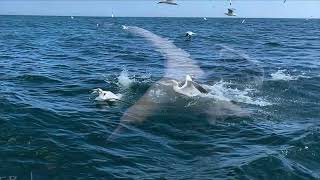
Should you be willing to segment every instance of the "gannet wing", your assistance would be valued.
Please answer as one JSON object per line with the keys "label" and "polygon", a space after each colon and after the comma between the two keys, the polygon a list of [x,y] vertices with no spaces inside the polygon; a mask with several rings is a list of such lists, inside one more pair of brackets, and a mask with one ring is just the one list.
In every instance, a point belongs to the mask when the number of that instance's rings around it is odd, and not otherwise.
{"label": "gannet wing", "polygon": [[202,93],[207,94],[208,94],[208,91],[200,85],[198,83],[194,82],[192,82],[193,86]]}
{"label": "gannet wing", "polygon": [[166,68],[164,77],[169,78],[180,80],[184,80],[185,76],[189,74],[193,74],[194,75],[198,78],[204,77],[204,73],[198,65],[196,61],[195,61],[190,58],[190,54],[183,50],[175,46],[172,42],[165,38],[163,38],[147,30],[137,27],[128,27],[129,31],[136,34],[141,36],[148,40],[156,49],[158,51],[166,58],[166,63],[165,61]]}
{"label": "gannet wing", "polygon": [[[128,31],[129,31],[143,37],[153,44],[157,49],[166,59],[166,68],[164,77],[160,80],[160,82],[167,78],[172,79],[183,80],[187,75],[192,74],[197,77],[201,77],[205,74],[200,68],[195,61],[191,59],[189,54],[183,50],[175,46],[172,42],[153,33],[144,29],[137,27],[128,27]],[[117,135],[121,133],[127,125],[136,122],[142,122],[157,109],[159,108],[159,104],[155,103],[150,95],[150,92],[155,89],[157,89],[157,82],[151,87],[150,87],[144,95],[132,106],[128,109],[122,117],[119,125],[109,137],[108,139],[110,140],[114,139]],[[164,103],[169,98],[163,100]]]}

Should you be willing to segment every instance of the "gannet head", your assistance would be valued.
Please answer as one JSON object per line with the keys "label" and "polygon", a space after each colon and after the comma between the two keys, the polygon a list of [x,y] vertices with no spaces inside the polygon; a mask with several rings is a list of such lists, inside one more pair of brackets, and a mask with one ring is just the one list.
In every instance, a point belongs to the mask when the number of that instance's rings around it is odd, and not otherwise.
{"label": "gannet head", "polygon": [[192,81],[191,75],[186,75],[186,81]]}
{"label": "gannet head", "polygon": [[101,88],[96,88],[95,90],[94,88],[92,94],[95,94],[96,93],[100,95],[103,91]]}

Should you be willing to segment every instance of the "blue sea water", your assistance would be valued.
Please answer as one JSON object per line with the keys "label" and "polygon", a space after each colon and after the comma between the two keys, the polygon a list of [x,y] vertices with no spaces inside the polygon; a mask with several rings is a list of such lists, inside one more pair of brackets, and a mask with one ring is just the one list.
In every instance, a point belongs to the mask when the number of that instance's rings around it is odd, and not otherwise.
{"label": "blue sea water", "polygon": [[[59,17],[21,16],[0,16],[0,177],[13,176],[22,179],[196,179],[320,179],[320,21],[300,19],[248,19],[242,24],[242,19],[230,18],[210,18],[206,21],[200,18],[127,18]],[[176,50],[186,54],[199,65],[205,75],[197,81],[211,92],[206,96],[199,98],[189,98],[176,94],[171,95],[169,103],[159,103],[155,111],[147,115],[142,122],[127,124],[125,129],[113,139],[108,139],[130,107],[134,106],[145,93],[159,80],[165,75],[168,55]],[[123,94],[123,101],[112,104],[94,102],[95,96],[91,93],[94,88],[100,88]],[[123,29],[121,25],[136,26],[144,29],[163,40],[155,44],[143,36],[143,32],[134,33]],[[184,37],[186,30],[198,33],[189,41]],[[163,42],[172,43],[175,49],[159,49]],[[234,106],[243,113],[239,116],[227,109]],[[161,92],[156,91],[154,96],[155,102]]]}

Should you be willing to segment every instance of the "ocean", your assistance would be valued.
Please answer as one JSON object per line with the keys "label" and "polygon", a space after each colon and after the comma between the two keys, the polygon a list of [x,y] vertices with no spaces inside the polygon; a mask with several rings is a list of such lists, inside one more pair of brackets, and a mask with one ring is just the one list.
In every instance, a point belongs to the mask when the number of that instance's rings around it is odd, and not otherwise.
{"label": "ocean", "polygon": [[[320,179],[320,19],[246,19],[244,23],[241,18],[158,18],[51,17],[39,16],[0,16],[0,177],[22,179],[158,179],[284,179]],[[194,97],[188,97],[174,91],[171,85],[161,83],[164,78],[171,78],[183,83],[183,77],[190,73],[195,81],[206,89],[209,93]],[[123,95],[121,101],[110,103],[97,102],[92,91],[97,88]],[[197,33],[190,40],[185,37],[187,30]]]}

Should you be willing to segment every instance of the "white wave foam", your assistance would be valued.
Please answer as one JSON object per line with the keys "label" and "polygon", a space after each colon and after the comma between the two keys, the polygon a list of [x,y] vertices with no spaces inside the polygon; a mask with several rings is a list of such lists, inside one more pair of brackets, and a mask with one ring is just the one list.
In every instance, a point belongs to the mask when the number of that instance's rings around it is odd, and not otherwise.
{"label": "white wave foam", "polygon": [[236,88],[232,88],[230,87],[231,83],[229,83],[222,81],[220,81],[215,84],[211,86],[209,86],[205,85],[205,87],[209,89],[210,91],[208,95],[205,96],[211,97],[218,100],[231,102],[231,101],[243,103],[256,105],[261,106],[267,106],[272,104],[268,102],[261,98],[254,98],[250,96],[250,92],[251,93],[256,90],[247,88],[243,90],[241,90]]}
{"label": "white wave foam", "polygon": [[277,72],[271,74],[272,81],[273,80],[281,80],[285,81],[298,80],[300,78],[307,78],[309,77],[304,75],[306,74],[302,73],[301,75],[295,75],[297,76],[292,75],[287,71],[289,70],[283,69],[282,70],[278,70]]}

